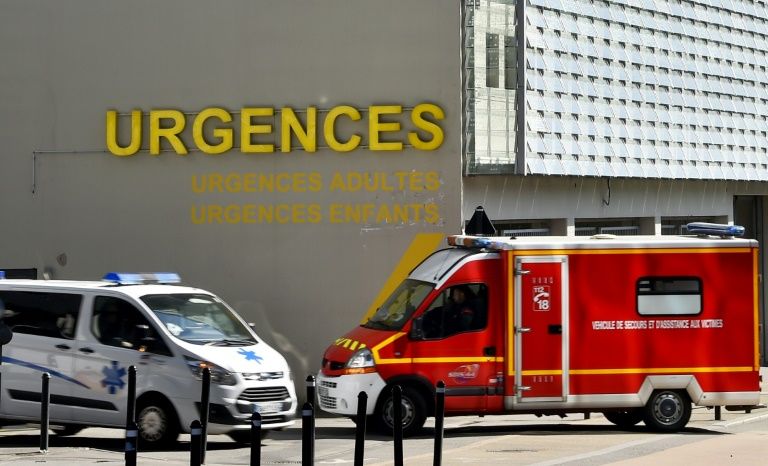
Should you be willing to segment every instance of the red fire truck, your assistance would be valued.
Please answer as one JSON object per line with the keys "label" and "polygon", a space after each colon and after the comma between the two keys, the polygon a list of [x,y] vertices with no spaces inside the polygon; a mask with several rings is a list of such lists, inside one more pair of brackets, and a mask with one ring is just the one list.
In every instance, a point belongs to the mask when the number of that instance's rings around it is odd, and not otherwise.
{"label": "red fire truck", "polygon": [[319,406],[326,411],[347,416],[355,416],[360,391],[368,393],[368,413],[379,426],[392,429],[392,386],[402,386],[403,424],[405,435],[416,433],[434,410],[435,385],[439,380],[446,384],[445,413],[451,415],[603,413],[609,421],[624,428],[642,422],[657,431],[678,431],[688,423],[693,404],[700,406],[751,406],[759,403],[758,304],[758,242],[731,236],[733,226],[714,227],[705,223],[703,234],[686,236],[498,237],[452,236],[447,239],[451,247],[437,251],[419,264],[368,321],[336,340],[325,352],[317,380]]}

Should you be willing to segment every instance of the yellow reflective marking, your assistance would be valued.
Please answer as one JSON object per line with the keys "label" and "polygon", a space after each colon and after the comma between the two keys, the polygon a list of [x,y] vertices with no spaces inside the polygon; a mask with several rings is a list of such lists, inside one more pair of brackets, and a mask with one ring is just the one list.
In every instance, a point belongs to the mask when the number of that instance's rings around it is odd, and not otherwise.
{"label": "yellow reflective marking", "polygon": [[433,357],[431,358],[413,358],[412,361],[414,363],[462,363],[485,362],[503,362],[504,358],[500,357]]}
{"label": "yellow reflective marking", "polygon": [[759,342],[759,305],[758,301],[759,287],[759,282],[758,253],[757,249],[753,249],[753,256],[753,320],[754,332],[753,336],[754,342],[754,370],[760,370]]}
{"label": "yellow reflective marking", "polygon": [[380,358],[379,354],[379,350],[384,347],[388,345],[406,334],[405,332],[400,332],[391,336],[377,345],[372,348],[372,353],[374,360],[376,364],[385,364],[400,363],[409,362],[412,360],[409,358],[394,358],[384,359]]}
{"label": "yellow reflective marking", "polygon": [[752,251],[754,248],[630,248],[625,249],[562,249],[540,250],[532,250],[516,249],[517,256],[559,255],[603,254],[643,254],[696,253],[744,253]]}
{"label": "yellow reflective marking", "polygon": [[755,369],[750,366],[741,366],[737,367],[699,367],[677,368],[634,368],[620,369],[616,368],[612,369],[595,369],[573,370],[569,371],[571,375],[599,375],[622,374],[647,373],[662,373],[666,374],[673,373],[711,373],[734,372],[749,372]]}
{"label": "yellow reflective marking", "polygon": [[361,322],[362,324],[368,320],[415,267],[437,248],[444,239],[445,235],[441,233],[419,233],[415,237],[404,253],[401,257],[399,262],[381,289],[378,295],[369,308]]}
{"label": "yellow reflective marking", "polygon": [[530,376],[551,375],[562,375],[564,371],[560,370],[523,370],[522,373],[523,376]]}

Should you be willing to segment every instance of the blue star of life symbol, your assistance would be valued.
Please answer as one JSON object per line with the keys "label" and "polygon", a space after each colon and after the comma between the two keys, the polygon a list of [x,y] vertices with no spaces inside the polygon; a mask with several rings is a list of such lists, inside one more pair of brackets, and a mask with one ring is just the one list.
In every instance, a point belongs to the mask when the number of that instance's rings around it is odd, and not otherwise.
{"label": "blue star of life symbol", "polygon": [[237,353],[243,355],[246,359],[247,361],[251,361],[251,360],[255,361],[260,364],[263,359],[263,358],[255,354],[255,352],[242,349],[240,349]]}
{"label": "blue star of life symbol", "polygon": [[107,387],[110,394],[115,394],[118,389],[122,389],[125,385],[125,383],[122,379],[126,374],[126,369],[119,367],[118,361],[112,361],[111,366],[106,366],[101,370],[105,377],[101,382],[102,387]]}

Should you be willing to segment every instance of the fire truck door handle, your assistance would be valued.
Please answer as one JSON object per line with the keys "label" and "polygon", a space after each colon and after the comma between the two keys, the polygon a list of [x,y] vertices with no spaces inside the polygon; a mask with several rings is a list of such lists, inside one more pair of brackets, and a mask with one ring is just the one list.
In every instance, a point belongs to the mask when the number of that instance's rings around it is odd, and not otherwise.
{"label": "fire truck door handle", "polygon": [[527,333],[531,331],[531,328],[523,327],[516,327],[515,331],[518,333]]}
{"label": "fire truck door handle", "polygon": [[548,333],[553,334],[562,334],[562,325],[549,325],[548,328]]}
{"label": "fire truck door handle", "polygon": [[483,348],[483,355],[489,357],[496,356],[496,350],[494,346],[486,346],[488,347]]}

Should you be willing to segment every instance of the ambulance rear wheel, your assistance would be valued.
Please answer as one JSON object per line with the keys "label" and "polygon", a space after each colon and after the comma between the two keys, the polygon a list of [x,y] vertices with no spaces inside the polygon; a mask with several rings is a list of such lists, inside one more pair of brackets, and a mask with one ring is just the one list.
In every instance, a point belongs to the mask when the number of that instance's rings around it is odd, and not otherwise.
{"label": "ambulance rear wheel", "polygon": [[171,444],[177,440],[180,432],[180,427],[178,419],[174,409],[168,401],[158,396],[154,396],[140,400],[138,403],[136,422],[138,430],[140,448],[150,449]]}
{"label": "ambulance rear wheel", "polygon": [[683,429],[690,419],[692,408],[690,400],[685,392],[672,390],[656,390],[651,396],[644,409],[644,422],[650,429],[661,432],[675,432]]}
{"label": "ambulance rear wheel", "polygon": [[625,429],[633,427],[643,420],[644,414],[643,409],[639,408],[631,409],[620,411],[607,411],[603,413],[604,417],[610,422],[621,428]]}
{"label": "ambulance rear wheel", "polygon": [[77,434],[85,428],[85,426],[68,424],[66,425],[56,426],[51,428],[55,435],[62,437],[72,436]]}
{"label": "ambulance rear wheel", "polygon": [[[401,416],[403,428],[403,436],[408,437],[417,434],[423,427],[426,420],[426,404],[421,394],[414,388],[407,386],[402,386],[401,409]],[[376,411],[374,416],[379,429],[387,433],[393,432],[394,418],[394,409],[392,397],[392,390],[389,386],[377,404]]]}

